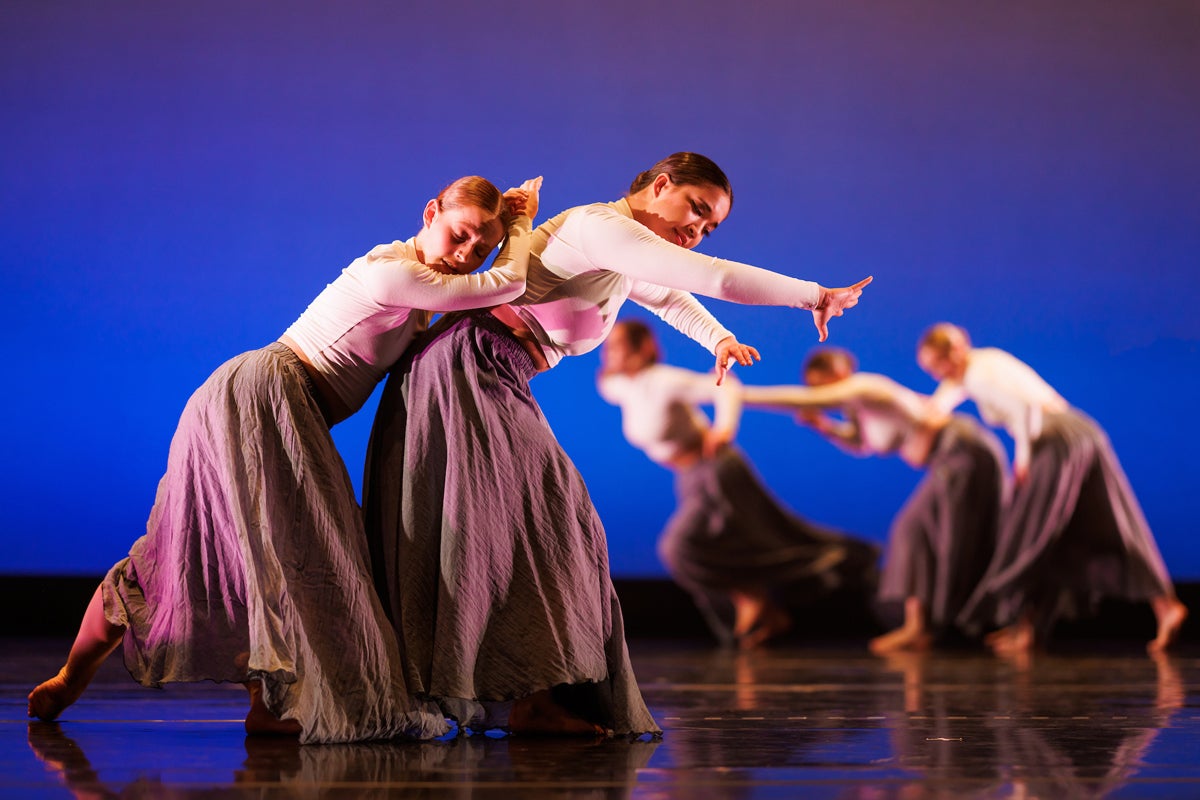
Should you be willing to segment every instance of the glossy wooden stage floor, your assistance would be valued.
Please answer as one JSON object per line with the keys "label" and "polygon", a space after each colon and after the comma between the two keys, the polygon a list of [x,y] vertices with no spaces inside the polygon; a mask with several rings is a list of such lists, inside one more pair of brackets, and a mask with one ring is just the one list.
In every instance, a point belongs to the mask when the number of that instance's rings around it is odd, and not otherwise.
{"label": "glossy wooden stage floor", "polygon": [[1190,690],[1200,678],[1200,654],[1191,643],[1181,653],[1152,660],[1133,642],[1076,643],[1021,665],[970,650],[879,660],[855,645],[789,646],[746,655],[720,651],[699,642],[631,642],[634,663],[647,701],[666,733],[661,741],[609,741],[463,737],[438,741],[302,747],[290,742],[246,738],[241,728],[246,699],[242,688],[204,684],[149,691],[131,683],[116,659],[110,660],[88,694],[57,723],[28,723],[24,698],[32,683],[58,670],[68,642],[4,639],[0,659],[0,797],[345,798],[398,796],[433,798],[967,798],[1200,798],[1200,705]]}

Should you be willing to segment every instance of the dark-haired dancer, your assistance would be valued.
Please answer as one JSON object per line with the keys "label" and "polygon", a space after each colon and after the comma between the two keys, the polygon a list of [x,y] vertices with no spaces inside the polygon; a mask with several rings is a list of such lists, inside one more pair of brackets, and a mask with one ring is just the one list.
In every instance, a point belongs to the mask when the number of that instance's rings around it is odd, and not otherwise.
{"label": "dark-haired dancer", "polygon": [[987,423],[1004,427],[1014,440],[1013,472],[1016,484],[1013,499],[1002,520],[996,551],[981,584],[962,613],[963,623],[980,627],[996,624],[1007,625],[988,639],[998,653],[1026,653],[1047,636],[1058,615],[1086,608],[1103,596],[1150,602],[1157,620],[1157,634],[1147,647],[1153,653],[1171,646],[1189,612],[1177,597],[1146,520],[1105,433],[1089,417],[1071,406],[1030,367],[1002,349],[972,347],[967,333],[958,326],[942,322],[925,333],[917,352],[922,369],[941,382],[933,400],[943,409],[951,409],[970,397]]}
{"label": "dark-haired dancer", "polygon": [[[865,597],[874,589],[876,546],[812,524],[783,507],[762,482],[733,441],[741,412],[740,383],[730,375],[717,387],[714,376],[660,363],[659,347],[651,328],[640,320],[624,320],[617,323],[602,346],[602,370],[597,383],[602,397],[621,408],[624,437],[652,460],[674,472],[677,506],[658,542],[658,553],[674,580],[690,593],[716,636],[723,643],[749,650],[766,642],[791,627],[787,600],[806,602],[834,590],[861,591]],[[712,422],[697,408],[709,404],[715,410]]]}
{"label": "dark-haired dancer", "polygon": [[588,352],[605,340],[625,299],[635,300],[714,352],[722,375],[731,358],[748,365],[758,354],[721,326],[688,291],[742,303],[784,305],[810,309],[823,339],[829,318],[855,304],[865,283],[833,290],[751,266],[688,252],[725,219],[733,199],[728,180],[710,159],[681,152],[637,176],[626,199],[572,208],[535,230],[527,292],[510,305],[441,322],[425,346],[390,375],[376,418],[365,479],[364,502],[379,582],[398,631],[411,688],[439,700],[452,716],[470,727],[504,725],[517,732],[588,733],[600,727],[624,734],[658,731],[642,699],[628,659],[619,604],[611,583],[604,532],[580,475],[555,438],[530,391],[529,379],[566,357]]}
{"label": "dark-haired dancer", "polygon": [[[441,734],[448,726],[435,705],[413,701],[399,664],[394,634],[373,589],[359,505],[329,428],[358,409],[428,316],[422,311],[474,308],[511,299],[523,292],[539,178],[506,195],[520,216],[510,216],[505,197],[487,180],[471,176],[454,182],[424,206],[421,229],[412,239],[379,246],[346,267],[277,342],[226,361],[189,399],[176,430],[146,531],[95,592],[63,670],[29,693],[28,714],[52,720],[81,695],[105,658],[124,640],[126,667],[144,685],[203,680],[243,682],[252,696],[246,732],[297,735],[306,743]],[[509,242],[490,270],[471,276],[506,234]]]}
{"label": "dark-haired dancer", "polygon": [[[1002,447],[993,435],[969,417],[939,413],[926,398],[882,375],[857,371],[857,361],[848,351],[838,348],[821,348],[808,357],[803,370],[806,387],[744,387],[745,403],[791,411],[835,444],[856,455],[899,455],[908,465],[925,470],[924,477],[892,523],[878,594],[880,602],[903,604],[905,622],[898,628],[872,640],[869,648],[877,653],[928,648],[937,635],[950,628],[982,575],[992,553],[997,522],[1004,495],[1005,465]],[[829,411],[840,413],[840,420],[827,415]]]}

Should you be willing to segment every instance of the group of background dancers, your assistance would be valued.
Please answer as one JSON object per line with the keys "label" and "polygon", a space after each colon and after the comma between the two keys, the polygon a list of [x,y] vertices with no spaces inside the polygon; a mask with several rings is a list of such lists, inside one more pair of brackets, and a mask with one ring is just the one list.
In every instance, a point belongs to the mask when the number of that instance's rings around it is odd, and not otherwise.
{"label": "group of background dancers", "polygon": [[[1072,407],[1031,368],[1003,350],[973,347],[965,330],[948,322],[933,325],[917,344],[917,363],[940,383],[932,396],[920,394],[883,375],[858,371],[856,358],[843,348],[816,348],[804,362],[802,386],[752,386],[663,364],[653,331],[641,320],[623,320],[605,342],[598,386],[603,397],[620,408],[627,441],[675,472],[678,504],[659,541],[659,555],[674,579],[690,593],[719,640],[750,649],[786,631],[791,623],[788,605],[811,604],[833,587],[875,593],[879,604],[903,606],[903,624],[869,642],[873,653],[930,648],[939,636],[988,634],[985,642],[999,654],[1026,654],[1048,637],[1057,619],[1092,608],[1103,597],[1150,602],[1158,624],[1150,651],[1162,651],[1176,639],[1188,612],[1178,599],[1146,521],[1106,436],[1089,417]],[[926,474],[893,521],[881,571],[876,575],[871,544],[813,524],[780,505],[732,443],[743,405],[784,411],[854,455],[897,455]],[[1003,446],[984,425],[954,409],[969,397],[988,423],[1003,427],[1015,443],[1011,479]],[[712,421],[697,408],[712,405]]]}
{"label": "group of background dancers", "polygon": [[[540,178],[504,193],[480,177],[458,179],[425,205],[416,236],[376,247],[344,269],[277,341],[224,363],[189,399],[174,437],[146,530],[94,593],[63,669],[29,694],[29,716],[53,720],[80,697],[102,662],[123,642],[126,667],[142,685],[202,680],[242,682],[249,692],[248,733],[297,736],[305,743],[442,735],[454,721],[461,730],[574,735],[661,733],[642,698],[630,665],[602,527],[580,476],[551,431],[528,386],[533,376],[605,342],[629,298],[710,350],[716,358],[715,386],[733,361],[747,366],[758,358],[693,297],[810,309],[822,342],[830,319],[856,304],[869,279],[838,289],[690,251],[728,217],[734,194],[725,173],[701,154],[676,153],[637,175],[624,199],[570,208],[535,228]],[[1049,588],[1012,575],[1036,551],[1026,536],[1033,519],[1034,540],[1088,541],[1061,534],[1097,495],[1119,510],[1111,535],[1096,538],[1115,553],[1108,576],[1126,596],[1153,599],[1160,614],[1158,646],[1166,646],[1187,612],[1175,599],[1140,513],[1101,434],[1039,381],[1025,381],[1032,396],[996,391],[991,367],[957,339],[928,345],[932,369],[950,388],[961,387],[1012,429],[1023,430],[1029,450],[1016,475],[1027,491],[1010,502],[976,607],[1014,615],[1006,640],[1018,647],[1057,606]],[[891,425],[894,439],[925,438],[934,500],[909,516],[933,513],[965,491],[933,474],[954,459],[983,464],[981,433],[956,417],[927,432],[899,392],[890,411],[873,394],[814,405],[781,390],[763,403],[813,409],[812,423],[839,441],[888,453],[877,432]],[[772,534],[779,515],[766,503],[749,518],[734,509],[730,524],[751,524],[753,540],[723,543],[726,567],[826,585],[860,579],[874,561],[874,548],[811,526]],[[772,600],[774,587],[717,574],[684,522],[663,549],[686,585],[731,603],[730,637],[747,647],[763,642],[786,624]],[[694,483],[717,497],[724,482],[755,482],[729,445],[732,429],[723,422],[662,457],[685,477],[705,463]],[[388,374],[369,444],[361,508],[328,429],[357,411]],[[888,576],[882,584],[920,602],[916,619],[936,624],[957,599],[936,598]],[[817,368],[814,391],[835,392],[842,366]],[[907,574],[946,569],[945,559],[913,560]],[[924,580],[938,591],[965,592],[935,575]],[[504,246],[490,270],[471,275],[503,240]],[[1038,404],[1038,424],[1015,418]],[[1086,588],[1110,587],[1088,570]]]}

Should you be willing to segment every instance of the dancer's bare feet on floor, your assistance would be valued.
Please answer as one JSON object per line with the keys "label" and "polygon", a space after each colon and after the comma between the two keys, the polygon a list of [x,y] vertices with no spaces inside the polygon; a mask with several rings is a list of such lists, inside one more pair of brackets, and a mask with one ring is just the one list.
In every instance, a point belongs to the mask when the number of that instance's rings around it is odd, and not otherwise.
{"label": "dancer's bare feet on floor", "polygon": [[1013,637],[1015,626],[1008,626],[996,630],[989,633],[984,636],[983,641],[986,646],[994,650],[998,647],[1003,647],[1005,642]]}
{"label": "dancer's bare feet on floor", "polygon": [[563,736],[606,736],[607,732],[604,728],[572,714],[552,699],[549,690],[542,690],[515,701],[510,712],[508,729],[512,734],[520,735]]}
{"label": "dancer's bare feet on floor", "polygon": [[991,648],[996,655],[1005,656],[1026,655],[1032,652],[1037,644],[1035,630],[1033,623],[1022,620],[1012,625],[988,635],[985,640],[986,644]]}
{"label": "dancer's bare feet on floor", "polygon": [[42,683],[28,694],[27,716],[49,722],[55,720],[63,711],[77,700],[86,688],[87,682],[72,681],[68,679],[66,665],[54,677]]}
{"label": "dancer's bare feet on floor", "polygon": [[734,610],[734,617],[733,634],[735,639],[740,639],[757,626],[768,605],[768,601],[765,593],[734,590],[729,593]]}
{"label": "dancer's bare feet on floor", "polygon": [[790,629],[792,622],[790,615],[781,608],[772,604],[767,604],[763,609],[752,628],[737,638],[737,645],[740,650],[751,650],[759,647]]}
{"label": "dancer's bare feet on floor", "polygon": [[1152,603],[1157,621],[1157,637],[1147,645],[1147,650],[1151,653],[1163,652],[1171,646],[1177,639],[1181,629],[1189,613],[1187,607],[1174,597],[1163,597],[1155,599]]}
{"label": "dancer's bare feet on floor", "polygon": [[268,709],[262,697],[262,684],[258,681],[252,681],[245,684],[249,694],[251,703],[249,711],[245,719],[245,729],[247,734],[251,736],[274,736],[297,737],[303,732],[300,723],[292,719],[279,719]]}
{"label": "dancer's bare feet on floor", "polygon": [[80,625],[66,662],[57,675],[34,688],[28,695],[27,715],[46,721],[52,721],[79,698],[90,683],[104,661],[122,641],[125,628],[110,622],[105,618],[102,587],[98,587],[93,594]]}
{"label": "dancer's bare feet on floor", "polygon": [[733,633],[739,650],[753,650],[788,630],[792,623],[790,615],[770,599],[765,592],[757,591],[734,590],[729,593],[735,614]]}
{"label": "dancer's bare feet on floor", "polygon": [[868,649],[876,655],[881,655],[899,652],[920,652],[928,650],[932,644],[932,635],[922,627],[913,627],[906,625],[869,640]]}

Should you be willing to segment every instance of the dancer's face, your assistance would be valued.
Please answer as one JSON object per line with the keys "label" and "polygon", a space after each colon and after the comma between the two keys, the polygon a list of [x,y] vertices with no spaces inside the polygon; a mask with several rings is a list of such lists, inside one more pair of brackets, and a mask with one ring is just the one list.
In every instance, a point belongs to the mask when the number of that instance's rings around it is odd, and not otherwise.
{"label": "dancer's face", "polygon": [[626,333],[621,327],[617,325],[610,333],[604,342],[601,349],[601,357],[602,371],[606,374],[623,374],[629,372],[634,353]]}
{"label": "dancer's face", "polygon": [[423,215],[423,227],[417,238],[416,244],[422,260],[429,267],[444,274],[466,274],[478,269],[501,240],[504,232],[500,219],[490,212],[475,206],[464,205],[440,210],[436,200],[430,200]]}
{"label": "dancer's face", "polygon": [[641,349],[634,346],[627,332],[621,325],[617,325],[610,333],[601,347],[601,367],[604,374],[616,374],[635,375],[655,361],[655,349],[652,342],[646,342]]}
{"label": "dancer's face", "polygon": [[730,209],[730,198],[724,190],[714,184],[676,184],[665,174],[659,174],[647,189],[646,203],[640,220],[658,236],[687,249],[693,249],[727,217]]}
{"label": "dancer's face", "polygon": [[837,374],[834,370],[822,369],[807,369],[804,374],[805,383],[809,386],[824,386],[841,380],[845,376]]}
{"label": "dancer's face", "polygon": [[925,372],[938,381],[948,380],[961,380],[965,372],[966,360],[963,354],[956,349],[952,349],[947,353],[941,353],[931,347],[923,347],[918,350],[917,360],[919,365]]}

